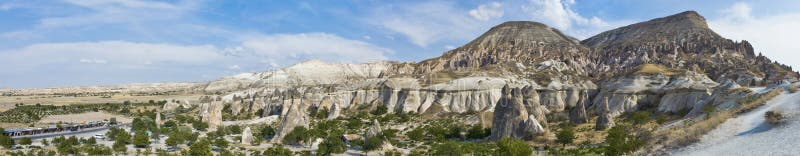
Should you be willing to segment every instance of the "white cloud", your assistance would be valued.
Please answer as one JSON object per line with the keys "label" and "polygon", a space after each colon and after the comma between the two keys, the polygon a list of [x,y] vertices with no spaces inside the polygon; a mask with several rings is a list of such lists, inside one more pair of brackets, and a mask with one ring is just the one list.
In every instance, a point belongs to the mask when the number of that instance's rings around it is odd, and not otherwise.
{"label": "white cloud", "polygon": [[791,12],[761,16],[755,16],[751,14],[751,8],[749,4],[739,2],[719,12],[724,16],[709,21],[709,26],[715,31],[724,37],[739,40],[747,40],[752,44],[757,53],[761,52],[768,57],[781,63],[787,63],[795,69],[800,69],[800,63],[794,59],[800,58],[800,46],[796,46],[796,38],[800,35],[800,31],[795,30],[800,27],[800,12]]}
{"label": "white cloud", "polygon": [[302,33],[300,34],[288,34],[260,35],[244,37],[243,42],[241,46],[242,50],[261,57],[271,59],[270,63],[275,63],[283,65],[292,64],[296,62],[311,59],[323,60],[332,62],[359,63],[378,60],[386,60],[385,54],[393,52],[388,49],[372,45],[362,41],[346,39],[333,34],[323,33]]}
{"label": "white cloud", "polygon": [[523,11],[524,12],[531,16],[531,20],[541,22],[563,31],[569,32],[579,38],[585,38],[605,30],[606,30],[612,26],[598,17],[592,17],[588,18],[579,14],[570,7],[576,3],[572,0],[530,0],[529,3],[521,6]]}
{"label": "white cloud", "polygon": [[474,18],[483,21],[487,21],[494,18],[498,18],[503,16],[504,12],[502,9],[502,4],[498,2],[491,2],[491,3],[479,5],[478,8],[469,11],[469,15]]}
{"label": "white cloud", "polygon": [[365,17],[367,22],[386,28],[389,32],[399,34],[406,37],[411,43],[423,47],[433,44],[460,42],[461,43],[473,39],[493,26],[505,21],[520,20],[541,22],[576,37],[581,39],[629,22],[625,21],[615,22],[605,21],[598,17],[585,17],[573,10],[572,6],[578,4],[570,0],[512,0],[501,3],[493,2],[481,4],[470,10],[459,8],[453,3],[446,1],[438,1],[408,4],[393,5],[389,7],[380,7],[373,10],[374,16]]}
{"label": "white cloud", "polygon": [[474,38],[477,34],[481,32],[483,27],[487,27],[489,23],[484,21],[480,21],[470,16],[468,10],[456,8],[454,3],[450,2],[435,1],[433,2],[427,2],[376,8],[373,12],[373,16],[364,17],[369,23],[383,27],[395,33],[399,33],[407,38],[414,44],[422,47],[426,47],[431,44],[447,41],[459,41],[469,38]]}

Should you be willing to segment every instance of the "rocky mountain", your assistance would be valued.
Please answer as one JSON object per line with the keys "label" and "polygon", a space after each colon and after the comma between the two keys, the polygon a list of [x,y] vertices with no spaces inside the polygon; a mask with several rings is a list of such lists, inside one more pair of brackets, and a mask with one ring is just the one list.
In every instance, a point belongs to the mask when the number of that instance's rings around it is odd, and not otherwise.
{"label": "rocky mountain", "polygon": [[407,113],[430,114],[435,118],[448,113],[494,113],[487,122],[480,125],[493,125],[491,139],[506,137],[526,137],[543,134],[548,123],[566,121],[580,124],[595,121],[596,129],[605,129],[614,125],[614,119],[624,113],[644,109],[665,113],[690,113],[678,115],[697,116],[700,108],[710,105],[720,109],[730,108],[736,97],[727,94],[751,94],[735,87],[742,86],[761,86],[772,83],[797,81],[798,74],[787,66],[776,63],[754,52],[752,46],[745,41],[737,42],[722,37],[708,28],[704,18],[692,11],[612,29],[580,42],[541,23],[521,21],[507,22],[494,27],[476,39],[443,55],[416,63],[378,62],[359,64],[343,64],[309,61],[275,71],[241,74],[200,85],[196,90],[221,96],[218,100],[207,100],[204,117],[216,123],[220,120],[217,114],[222,105],[229,105],[231,114],[263,112],[258,117],[279,115],[278,136],[272,140],[279,142],[283,136],[296,126],[309,126],[310,110],[326,109],[332,118],[350,116],[356,111],[371,110],[384,107],[391,113]]}
{"label": "rocky mountain", "polygon": [[748,86],[764,85],[778,82],[785,80],[795,81],[798,76],[797,72],[792,71],[791,67],[773,62],[760,54],[756,55],[752,46],[746,41],[737,42],[722,37],[709,28],[704,18],[694,11],[688,11],[677,14],[634,24],[607,31],[584,40],[580,43],[591,48],[600,70],[593,71],[594,74],[617,73],[645,64],[658,64],[673,68],[685,69],[706,74],[715,81],[733,80],[741,85]]}

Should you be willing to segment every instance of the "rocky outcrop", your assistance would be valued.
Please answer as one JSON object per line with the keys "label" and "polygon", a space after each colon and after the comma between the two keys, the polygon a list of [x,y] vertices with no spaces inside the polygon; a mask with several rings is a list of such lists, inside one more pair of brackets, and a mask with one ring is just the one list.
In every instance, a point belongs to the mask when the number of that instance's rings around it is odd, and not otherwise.
{"label": "rocky outcrop", "polygon": [[603,102],[599,105],[598,114],[598,120],[597,118],[595,129],[598,130],[604,130],[614,126],[613,116],[610,113],[610,109],[608,108],[609,104],[609,101],[607,97],[603,97]]}
{"label": "rocky outcrop", "polygon": [[295,103],[291,104],[288,104],[287,111],[281,115],[280,119],[280,123],[278,127],[275,135],[272,140],[272,142],[280,143],[286,135],[290,132],[296,127],[300,126],[304,127],[308,127],[310,122],[310,118],[306,112],[304,107],[302,103]]}
{"label": "rocky outcrop", "polygon": [[[586,53],[588,53],[588,48],[579,44],[577,40],[563,34],[559,31],[537,22],[521,21],[511,21],[500,24],[494,27],[474,40],[465,45],[449,51],[439,57],[433,58],[419,62],[416,74],[435,73],[440,71],[449,70],[477,69],[495,66],[511,65],[516,66],[516,65],[533,67],[544,61],[553,60],[561,61],[566,59],[573,60],[586,60]],[[567,65],[575,71],[579,73],[585,73],[588,67],[588,62],[579,61],[575,61],[571,64]]]}
{"label": "rocky outcrop", "polygon": [[502,97],[498,102],[495,108],[490,138],[492,140],[497,140],[503,137],[526,138],[544,133],[544,128],[540,125],[538,120],[536,120],[534,115],[529,115],[524,103],[524,97],[521,89],[517,88],[512,88],[507,85],[502,90]]}
{"label": "rocky outcrop", "polygon": [[328,113],[329,113],[327,118],[330,119],[335,119],[339,117],[341,113],[342,109],[343,108],[339,107],[339,104],[335,103],[331,106],[331,108]]}
{"label": "rocky outcrop", "polygon": [[718,84],[707,77],[703,74],[690,71],[679,70],[657,65],[646,64],[638,67],[625,75],[605,80],[601,84],[601,90],[592,103],[595,106],[600,106],[605,98],[609,99],[609,113],[613,118],[626,112],[630,112],[638,110],[642,106],[650,106],[657,107],[659,111],[666,112],[678,112],[681,110],[691,110],[694,106],[696,102],[704,100],[709,96],[709,92]]}
{"label": "rocky outcrop", "polygon": [[528,112],[528,114],[533,115],[537,120],[543,122],[541,123],[546,123],[547,119],[546,120],[546,115],[549,111],[543,106],[540,103],[539,93],[531,86],[527,86],[522,89],[524,92],[524,96],[523,94],[524,99],[523,102],[525,107]]}
{"label": "rocky outcrop", "polygon": [[251,128],[248,126],[247,125],[243,131],[242,130],[241,139],[241,144],[250,144],[252,143],[254,138],[253,137],[253,133],[252,135]]}
{"label": "rocky outcrop", "polygon": [[760,54],[755,54],[752,46],[746,41],[737,42],[722,37],[709,28],[704,17],[693,11],[688,11],[677,14],[630,25],[607,31],[584,40],[580,43],[591,48],[596,55],[597,64],[609,69],[593,71],[598,75],[605,75],[612,76],[643,64],[658,64],[673,68],[689,69],[707,75],[712,79],[719,82],[726,80],[734,80],[744,86],[767,84],[783,80],[787,78],[796,81],[798,73],[792,71],[791,67],[773,62]]}
{"label": "rocky outcrop", "polygon": [[374,137],[380,135],[383,129],[382,128],[379,122],[375,119],[367,130],[365,134],[365,138]]}
{"label": "rocky outcrop", "polygon": [[576,104],[572,109],[569,114],[570,121],[575,124],[580,124],[587,123],[588,121],[588,116],[586,110],[586,104],[587,104],[589,100],[588,93],[585,91],[579,91]]}
{"label": "rocky outcrop", "polygon": [[218,126],[222,124],[222,110],[224,106],[223,105],[222,101],[220,101],[214,100],[216,101],[212,101],[209,103],[203,103],[201,106],[201,114],[202,120],[203,122],[207,122],[209,126],[208,129],[210,131],[214,131],[216,130]]}

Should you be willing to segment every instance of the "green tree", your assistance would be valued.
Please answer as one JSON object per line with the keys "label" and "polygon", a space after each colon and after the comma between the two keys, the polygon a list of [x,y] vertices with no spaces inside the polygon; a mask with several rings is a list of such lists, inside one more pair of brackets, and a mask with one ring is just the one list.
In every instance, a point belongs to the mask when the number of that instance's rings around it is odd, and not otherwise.
{"label": "green tree", "polygon": [[648,122],[649,122],[650,118],[649,112],[643,111],[636,111],[631,114],[631,119],[630,117],[631,122],[635,125],[642,125]]}
{"label": "green tree", "polygon": [[22,145],[31,145],[32,143],[32,142],[31,138],[27,137],[23,137],[19,140],[19,144]]}
{"label": "green tree", "polygon": [[424,139],[425,132],[424,129],[420,128],[416,128],[406,133],[408,134],[406,134],[411,140],[418,141],[422,141],[422,139]]}
{"label": "green tree", "polygon": [[333,135],[326,137],[324,141],[320,144],[318,149],[317,151],[317,155],[327,155],[343,153],[346,151],[346,146],[344,142],[338,137]]}
{"label": "green tree", "polygon": [[561,143],[565,148],[566,144],[570,144],[573,143],[574,139],[576,138],[574,132],[573,128],[568,126],[569,127],[562,128],[556,135],[557,139],[556,140],[557,143]]}
{"label": "green tree", "polygon": [[490,134],[490,130],[488,134],[486,130],[480,125],[474,125],[469,129],[467,133],[467,137],[471,139],[481,139],[486,137]]}
{"label": "green tree", "polygon": [[192,123],[193,128],[195,128],[197,130],[204,131],[209,127],[208,123],[200,121],[201,120],[194,120]]}
{"label": "green tree", "polygon": [[88,138],[84,144],[93,145],[95,145],[97,142],[95,138],[94,137],[90,137],[89,140]]}
{"label": "green tree", "polygon": [[112,147],[115,152],[122,153],[126,153],[127,151],[126,143],[125,143],[121,141],[117,140],[112,146]]}
{"label": "green tree", "polygon": [[377,109],[371,112],[373,115],[382,115],[387,113],[388,112],[388,108],[385,106],[379,106],[376,108]]}
{"label": "green tree", "polygon": [[42,145],[47,146],[49,146],[49,143],[47,139],[43,139],[40,141]]}
{"label": "green tree", "polygon": [[279,145],[273,146],[264,151],[262,155],[267,156],[284,156],[293,155],[293,152],[282,145],[278,144]]}
{"label": "green tree", "polygon": [[607,144],[605,148],[605,155],[622,155],[627,154],[634,151],[643,145],[644,141],[638,138],[631,133],[633,131],[630,127],[623,125],[618,125],[613,127],[607,132],[606,141]]}
{"label": "green tree", "polygon": [[196,156],[213,156],[210,145],[210,142],[206,139],[201,139],[203,140],[197,141],[191,144],[189,152],[189,155]]}
{"label": "green tree", "polygon": [[229,144],[227,140],[226,140],[222,137],[218,137],[220,138],[215,139],[214,144],[214,146],[221,148],[227,148]]}
{"label": "green tree", "polygon": [[267,126],[269,125],[265,126],[260,130],[260,134],[257,136],[261,136],[263,138],[267,138],[275,135],[276,129],[271,126]]}
{"label": "green tree", "polygon": [[456,142],[450,141],[446,141],[446,142],[432,146],[432,155],[443,156],[459,156],[466,155],[467,151],[464,150],[466,149],[462,149],[461,144]]}
{"label": "green tree", "polygon": [[498,148],[498,152],[500,155],[509,156],[530,156],[532,153],[530,146],[523,141],[521,140],[510,138],[501,138],[497,143]]}
{"label": "green tree", "polygon": [[[0,145],[8,149],[10,149],[13,145],[14,147],[15,143],[13,139],[11,137],[3,135],[0,135]],[[1,128],[0,130],[2,130]]]}
{"label": "green tree", "polygon": [[135,133],[133,140],[133,143],[135,147],[140,148],[146,147],[150,145],[150,141],[148,135],[144,132],[140,132],[142,131]]}
{"label": "green tree", "polygon": [[298,145],[303,142],[308,142],[306,141],[310,140],[310,136],[308,135],[309,131],[306,127],[301,126],[297,126],[289,133],[283,138],[283,143],[294,145]]}
{"label": "green tree", "polygon": [[364,141],[363,150],[366,151],[371,151],[379,149],[382,145],[384,140],[379,137],[369,137]]}

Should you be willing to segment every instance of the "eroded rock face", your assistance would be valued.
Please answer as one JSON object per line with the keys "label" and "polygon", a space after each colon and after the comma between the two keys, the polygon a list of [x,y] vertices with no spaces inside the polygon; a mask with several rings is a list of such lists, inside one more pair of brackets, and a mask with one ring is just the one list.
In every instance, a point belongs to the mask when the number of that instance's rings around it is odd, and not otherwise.
{"label": "eroded rock face", "polygon": [[308,127],[310,122],[310,118],[306,112],[306,107],[302,106],[304,104],[298,103],[289,104],[286,112],[281,115],[280,119],[280,123],[277,129],[276,135],[273,137],[272,142],[280,143],[287,134],[292,131],[295,127],[299,126]]}
{"label": "eroded rock face", "polygon": [[675,113],[684,110],[690,110],[698,103],[703,103],[711,94],[707,92],[682,92],[680,93],[669,93],[665,95],[661,99],[658,109],[658,111]]}
{"label": "eroded rock face", "polygon": [[569,117],[571,122],[577,124],[587,123],[588,121],[588,116],[586,112],[586,105],[589,101],[588,99],[588,95],[587,91],[579,91],[578,99],[576,103],[576,106],[571,109]]}
{"label": "eroded rock face", "polygon": [[342,112],[342,108],[338,106],[340,105],[336,103],[334,103],[331,107],[330,111],[329,109],[328,119],[335,119],[339,117],[340,115],[341,110]]}
{"label": "eroded rock face", "polygon": [[595,129],[598,130],[604,130],[614,126],[613,116],[610,113],[610,109],[608,108],[609,104],[609,101],[607,97],[602,97],[605,98],[601,101],[603,101],[599,106],[598,112],[597,112],[599,117],[596,123]]}
{"label": "eroded rock face", "polygon": [[545,131],[536,119],[534,115],[529,115],[524,103],[524,98],[522,90],[518,88],[512,88],[508,86],[505,86],[502,91],[503,95],[495,107],[492,128],[492,133],[489,139],[493,140],[497,140],[503,137],[524,138],[529,138],[533,136],[541,134]]}
{"label": "eroded rock face", "polygon": [[201,106],[201,114],[202,120],[203,122],[207,122],[209,126],[208,130],[210,131],[214,131],[216,130],[218,126],[222,124],[222,110],[224,106],[223,105],[222,101],[219,101],[215,100],[208,103],[203,103]]}
{"label": "eroded rock face", "polygon": [[607,66],[609,70],[595,71],[599,75],[606,73],[618,73],[645,64],[658,64],[673,68],[695,70],[708,76],[715,81],[734,80],[744,86],[767,84],[784,80],[787,76],[795,80],[799,76],[789,66],[778,64],[759,54],[755,54],[752,46],[746,41],[737,42],[724,38],[709,28],[704,17],[693,11],[688,11],[677,14],[610,30],[581,41],[585,45],[597,52],[598,65]]}
{"label": "eroded rock face", "polygon": [[539,94],[534,88],[530,86],[527,86],[523,88],[524,94],[524,103],[525,107],[528,112],[528,114],[533,115],[537,120],[543,122],[541,123],[546,123],[547,119],[546,120],[546,115],[548,112],[546,108],[540,104],[540,101]]}

